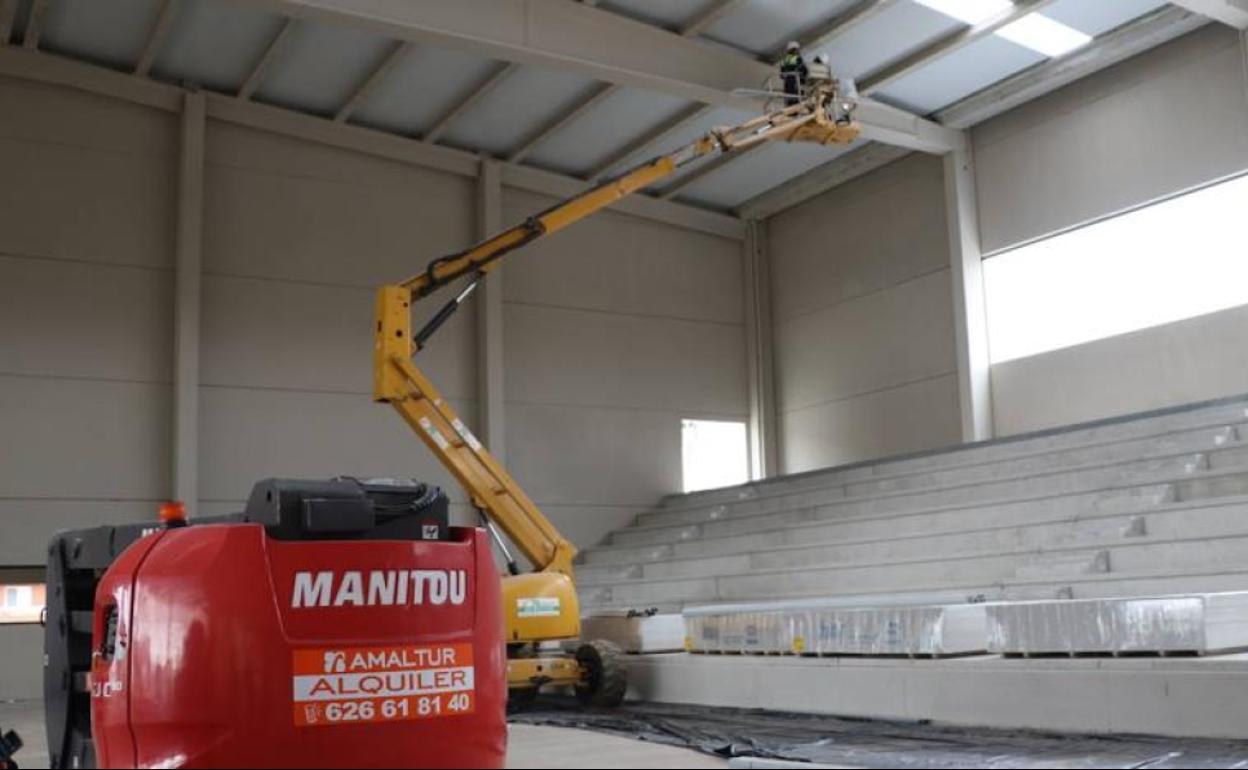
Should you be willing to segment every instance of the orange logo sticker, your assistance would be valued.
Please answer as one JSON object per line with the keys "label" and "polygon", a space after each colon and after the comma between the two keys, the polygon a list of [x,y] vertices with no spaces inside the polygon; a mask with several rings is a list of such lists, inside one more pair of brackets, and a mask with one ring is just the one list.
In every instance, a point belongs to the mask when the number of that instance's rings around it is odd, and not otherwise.
{"label": "orange logo sticker", "polygon": [[440,645],[295,650],[293,657],[293,699],[295,725],[303,727],[424,719],[471,714],[475,708],[473,650],[472,644],[446,644]]}

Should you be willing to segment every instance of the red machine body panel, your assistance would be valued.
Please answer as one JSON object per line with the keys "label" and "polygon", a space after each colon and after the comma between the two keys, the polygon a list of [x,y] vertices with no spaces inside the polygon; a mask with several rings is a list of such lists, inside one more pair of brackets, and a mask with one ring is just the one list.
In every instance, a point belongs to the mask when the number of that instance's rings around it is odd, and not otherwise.
{"label": "red machine body panel", "polygon": [[[92,726],[100,767],[503,767],[505,754],[506,661],[499,582],[487,537],[477,529],[452,529],[450,541],[283,541],[270,538],[259,524],[198,526],[161,531],[134,544],[108,571],[97,590],[96,652],[92,667]],[[110,606],[116,608],[115,643],[108,655]]]}

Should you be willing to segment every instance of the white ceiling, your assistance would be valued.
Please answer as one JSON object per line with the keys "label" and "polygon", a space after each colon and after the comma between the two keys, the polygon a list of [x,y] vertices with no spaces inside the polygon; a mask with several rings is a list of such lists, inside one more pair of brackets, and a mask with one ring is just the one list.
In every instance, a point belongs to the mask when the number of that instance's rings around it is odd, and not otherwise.
{"label": "white ceiling", "polygon": [[[285,18],[242,0],[170,0],[176,4],[171,26],[157,56],[150,76],[174,83],[191,83],[229,94],[236,93],[285,25]],[[398,42],[354,28],[324,26],[301,19],[290,28],[253,97],[258,101],[323,116],[334,116],[396,47]],[[601,0],[598,10],[628,17],[678,32],[721,3],[731,2],[729,9],[701,32],[705,40],[769,62],[788,39],[805,38],[869,0]],[[420,139],[506,64],[465,50],[410,45],[350,119],[352,123]],[[444,127],[437,142],[506,159],[603,85],[577,72],[524,65]],[[618,87],[530,149],[521,162],[580,178],[698,104],[668,94]],[[40,45],[43,50],[123,70],[132,70],[148,43],[162,6],[161,0],[49,0]],[[921,115],[931,115],[1047,58],[993,34],[933,59],[872,94],[876,99]],[[966,28],[963,23],[911,0],[893,0],[880,11],[840,34],[824,49],[839,74],[861,78]],[[718,210],[730,210],[845,152],[847,148],[779,145],[753,152],[679,188],[678,200]],[[1163,0],[1053,0],[1042,7],[1044,15],[1096,37],[1167,5]],[[720,108],[669,132],[617,163],[613,170],[689,141],[713,126],[744,120],[749,114]],[[21,0],[13,40],[21,40],[32,0]]]}

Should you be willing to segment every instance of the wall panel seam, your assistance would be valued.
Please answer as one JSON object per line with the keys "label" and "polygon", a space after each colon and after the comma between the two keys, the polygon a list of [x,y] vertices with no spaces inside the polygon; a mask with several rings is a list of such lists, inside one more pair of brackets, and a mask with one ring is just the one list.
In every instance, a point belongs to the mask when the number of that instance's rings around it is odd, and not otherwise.
{"label": "wall panel seam", "polygon": [[176,160],[178,155],[175,151],[163,152],[147,152],[125,148],[115,148],[49,139],[40,139],[27,136],[0,133],[0,143],[25,144],[62,149],[70,149],[85,152],[95,152],[106,155],[112,155],[130,158],[139,158],[172,161]]}
{"label": "wall panel seam", "polygon": [[647,413],[677,415],[688,417],[706,416],[711,417],[721,417],[727,419],[748,419],[748,408],[737,411],[727,411],[701,408],[667,407],[651,407],[622,404],[584,404],[519,400],[508,398],[504,403],[520,407],[556,409],[643,412]]}
{"label": "wall panel seam", "polygon": [[6,251],[0,251],[0,259],[9,259],[13,260],[62,263],[72,265],[91,266],[115,269],[131,270],[172,274],[173,270],[172,266],[145,265],[79,257],[70,257],[47,254],[22,253]]}
{"label": "wall panel seam", "polygon": [[[201,381],[200,389],[224,390],[319,395],[328,395],[350,397],[365,397],[371,404],[373,395],[371,390],[358,390],[326,388],[244,384],[219,382]],[[477,397],[463,397],[445,392],[441,395],[454,404],[470,404],[475,403]],[[362,371],[369,371],[366,367]]]}
{"label": "wall panel seam", "polygon": [[58,381],[92,383],[103,383],[123,385],[146,386],[167,386],[172,385],[172,379],[123,378],[117,377],[30,372],[0,371],[0,378],[46,381]]}
{"label": "wall panel seam", "polygon": [[603,308],[596,308],[514,300],[504,300],[504,304],[517,307],[550,310],[573,313],[582,313],[620,317],[718,326],[736,329],[744,328],[744,321],[731,321],[716,319],[685,317],[662,314],[629,312]]}
{"label": "wall panel seam", "polygon": [[812,308],[805,308],[791,312],[788,316],[776,319],[776,325],[784,325],[829,310],[861,300],[888,293],[905,287],[909,285],[942,273],[948,273],[951,269],[946,255],[945,265],[913,276],[881,288],[875,289],[827,304],[820,305]]}
{"label": "wall panel seam", "polygon": [[781,405],[780,409],[782,413],[787,414],[814,409],[825,406],[864,398],[879,394],[903,389],[951,377],[956,377],[959,372],[955,369],[921,377],[903,382],[865,391],[821,401],[789,407]]}
{"label": "wall panel seam", "polygon": [[923,170],[904,168],[905,164],[915,158],[939,158],[918,153],[912,153],[861,176],[855,177],[843,185],[832,188],[768,217],[778,229],[793,226],[784,220],[796,218],[801,220],[805,211],[828,207],[839,208],[837,198],[848,198],[855,209],[874,208],[876,198],[899,189],[909,191],[914,185],[926,185],[939,186],[927,178]]}
{"label": "wall panel seam", "polygon": [[[283,171],[263,167],[231,163],[213,159],[207,163],[209,169],[228,171],[271,178],[322,183],[337,186],[363,187],[390,190],[412,190],[411,186],[402,182],[385,182],[354,178],[350,179],[312,174]],[[415,174],[431,174],[445,177],[444,183],[463,186],[465,196],[470,195],[468,189],[472,182],[471,178],[465,177],[418,165],[403,164],[395,162],[395,169],[402,173]],[[363,157],[373,160],[372,156],[363,155]],[[431,180],[411,180],[425,182],[432,181]],[[351,153],[359,157],[361,153]],[[350,160],[358,162],[358,157]]]}
{"label": "wall panel seam", "polygon": [[[347,290],[371,296],[381,282],[369,285],[284,277],[229,272],[212,269],[203,272],[204,278],[217,278],[244,281],[274,283],[309,287]],[[206,259],[211,258],[206,255]]]}

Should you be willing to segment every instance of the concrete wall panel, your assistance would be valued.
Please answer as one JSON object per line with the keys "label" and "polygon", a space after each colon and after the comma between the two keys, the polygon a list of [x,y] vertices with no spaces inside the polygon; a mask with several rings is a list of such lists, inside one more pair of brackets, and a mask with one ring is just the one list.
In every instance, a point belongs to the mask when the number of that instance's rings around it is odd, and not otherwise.
{"label": "concrete wall panel", "polygon": [[0,334],[0,373],[36,376],[81,377],[144,381],[166,381],[171,377],[172,333],[171,273],[166,271],[34,258],[14,258],[0,254],[0,329],[12,332]]}
{"label": "concrete wall panel", "polygon": [[788,409],[800,409],[870,393],[883,388],[894,387],[942,373],[953,373],[954,335],[951,301],[950,271],[944,270],[900,284],[893,288],[788,319],[778,324],[775,329],[779,397]]}
{"label": "concrete wall panel", "polygon": [[[505,283],[505,299],[510,302],[683,319],[743,323],[743,286],[740,242],[681,229],[607,210],[531,246],[511,257]],[[504,197],[504,222],[511,225],[553,204],[555,199],[509,188]]]}
{"label": "concrete wall panel", "polygon": [[977,171],[981,226],[985,251],[997,250],[1059,231],[1248,169],[1248,89],[1241,41],[1231,29],[1215,24],[1060,90],[977,127],[973,132]]}
{"label": "concrete wall panel", "polygon": [[601,405],[684,410],[689,415],[740,415],[747,409],[742,386],[746,378],[741,325],[682,321],[650,317],[510,304],[505,305],[506,369],[507,399],[526,403],[592,406]]}
{"label": "concrete wall panel", "polygon": [[42,698],[43,688],[43,667],[37,664],[41,659],[43,644],[43,629],[37,625],[0,625],[0,649],[5,651],[5,660],[0,662],[0,700],[33,700]]}
{"label": "concrete wall panel", "polygon": [[1248,341],[1248,306],[996,365],[992,368],[996,430],[1000,434],[1013,434],[1226,396],[1248,393],[1248,367],[1244,367],[1244,351]]}
{"label": "concrete wall panel", "polygon": [[46,547],[52,534],[62,530],[138,521],[154,521],[157,515],[158,503],[154,501],[18,499],[0,501],[0,519],[5,537],[0,538],[0,564],[11,565],[41,566],[46,563],[47,556]]}
{"label": "concrete wall panel", "polygon": [[796,472],[897,453],[956,443],[960,435],[948,238],[945,217],[943,169],[939,158],[912,155],[773,217],[768,224],[773,299],[775,362],[782,470]]}
{"label": "concrete wall panel", "polygon": [[888,288],[920,276],[949,268],[949,246],[945,220],[942,164],[938,157],[915,154],[773,217],[769,226],[775,318],[779,321]]}
{"label": "concrete wall panel", "polygon": [[[681,418],[710,418],[745,421],[748,417],[741,244],[605,211],[512,256],[504,273],[505,384],[508,464],[514,476],[566,535],[582,546],[593,544],[665,494],[681,490]],[[504,195],[504,221],[515,222],[553,203],[552,199],[508,188]]]}
{"label": "concrete wall panel", "polygon": [[[989,121],[974,130],[984,248],[998,249],[1084,224],[1248,169],[1248,49],[1230,29],[1214,24]],[[1248,392],[1242,352],[1248,344],[1248,310],[1236,309],[1000,364],[992,368],[996,432],[1008,434]]]}
{"label": "concrete wall panel", "polygon": [[0,162],[5,178],[19,183],[0,185],[0,252],[16,255],[146,266],[169,266],[173,239],[173,176],[167,158],[0,138]]}
{"label": "concrete wall panel", "polygon": [[0,76],[0,114],[5,117],[0,123],[0,137],[51,146],[69,147],[126,154],[173,158],[177,152],[176,118],[168,113],[73,89],[51,87],[36,82]]}
{"label": "concrete wall panel", "polygon": [[[269,477],[326,478],[338,475],[411,478],[443,485],[454,500],[463,500],[463,493],[423,444],[390,407],[373,403],[367,395],[261,389],[204,387],[201,392],[201,499],[216,501],[244,500],[255,481]],[[451,403],[468,419],[472,413],[472,403]]]}
{"label": "concrete wall panel", "polygon": [[170,392],[168,384],[123,382],[109,380],[0,376],[0,436],[6,437],[0,446],[0,496],[11,498],[106,500],[131,499],[154,500],[168,495],[169,434],[167,427]]}
{"label": "concrete wall panel", "polygon": [[[475,236],[472,180],[438,172],[385,163],[374,177],[370,172],[379,168],[375,158],[363,158],[354,175],[343,169],[322,175],[308,172],[322,156],[319,149],[292,139],[273,137],[273,155],[245,166],[233,155],[228,163],[216,160],[229,150],[218,147],[237,133],[218,134],[215,128],[209,132],[209,160],[205,197],[206,219],[204,265],[207,273],[372,288],[420,272],[430,260],[465,247]],[[274,169],[280,159],[288,160],[289,168]]]}
{"label": "concrete wall panel", "polygon": [[[372,349],[374,293],[371,289],[209,275],[204,279],[203,379],[204,384],[372,394]],[[417,361],[448,399],[475,398],[475,326],[471,307],[467,307],[447,324]]]}
{"label": "concrete wall panel", "polygon": [[948,374],[850,399],[783,413],[781,423],[782,461],[787,472],[802,472],[851,462],[952,445],[960,441],[960,426],[957,376]]}
{"label": "concrete wall panel", "polygon": [[[650,505],[668,490],[680,490],[680,417],[678,413],[624,409],[509,404],[509,467],[534,500],[544,503],[592,505],[605,503],[634,506],[634,513]],[[636,446],[646,447],[647,452],[637,452]]]}

